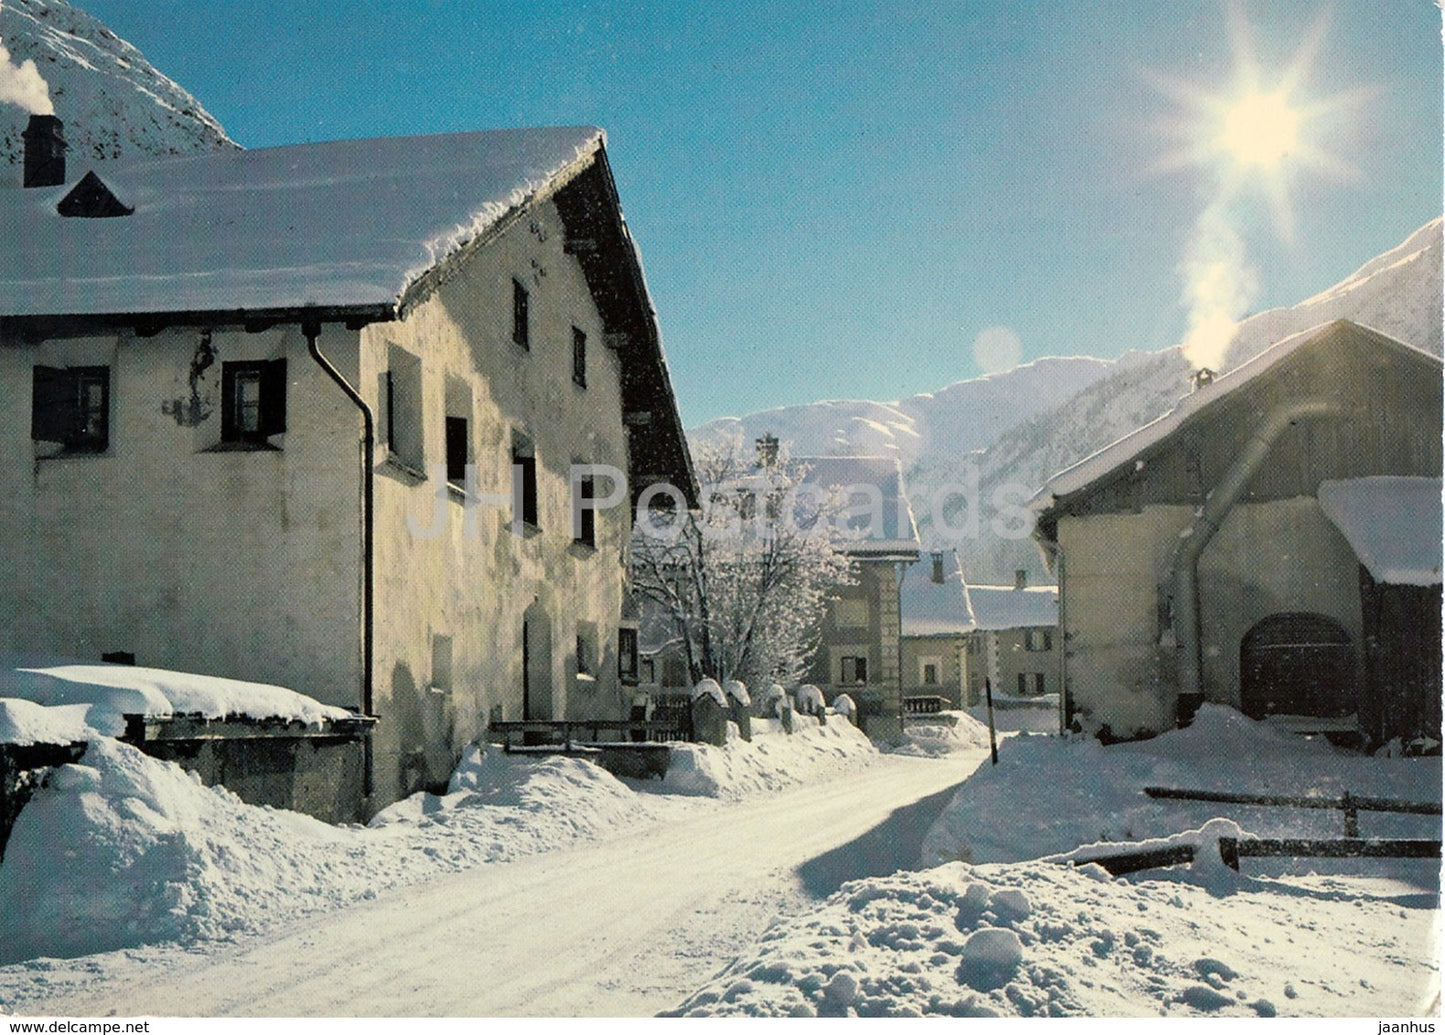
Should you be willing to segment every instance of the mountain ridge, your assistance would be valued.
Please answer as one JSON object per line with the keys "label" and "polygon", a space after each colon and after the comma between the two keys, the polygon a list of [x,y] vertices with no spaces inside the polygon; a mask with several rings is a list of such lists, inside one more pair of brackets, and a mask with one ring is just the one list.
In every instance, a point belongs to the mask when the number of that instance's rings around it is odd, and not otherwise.
{"label": "mountain ridge", "polygon": [[[1047,357],[1002,373],[958,382],[939,390],[888,403],[852,400],[797,405],[712,421],[690,431],[691,438],[736,434],[746,440],[770,431],[789,445],[794,455],[825,455],[842,451],[898,455],[925,548],[957,548],[970,582],[1012,581],[1013,571],[1025,568],[1035,580],[1044,572],[1040,557],[1022,527],[1021,506],[1047,478],[1169,411],[1189,389],[1190,367],[1179,344],[1155,351],[1131,351],[1112,361],[1085,357]],[[1400,244],[1366,261],[1352,274],[1302,302],[1253,314],[1238,322],[1221,371],[1236,367],[1284,337],[1336,319],[1348,318],[1439,356],[1442,352],[1441,218],[1436,218],[1409,234]],[[897,415],[901,427],[886,436],[867,426],[865,416],[873,406]],[[987,418],[970,428],[969,402],[981,406]],[[1041,371],[1078,381],[1040,385]],[[1013,415],[1006,427],[996,428],[998,414]]]}
{"label": "mountain ridge", "polygon": [[[240,148],[192,95],[156,69],[139,51],[92,16],[61,0],[4,0],[0,5],[0,44],[9,51],[12,63],[19,66],[30,60],[46,84],[55,115],[63,121],[72,178],[77,178],[89,163]],[[0,180],[12,185],[19,183],[19,167],[24,158],[22,134],[32,112],[18,103],[0,103]]]}

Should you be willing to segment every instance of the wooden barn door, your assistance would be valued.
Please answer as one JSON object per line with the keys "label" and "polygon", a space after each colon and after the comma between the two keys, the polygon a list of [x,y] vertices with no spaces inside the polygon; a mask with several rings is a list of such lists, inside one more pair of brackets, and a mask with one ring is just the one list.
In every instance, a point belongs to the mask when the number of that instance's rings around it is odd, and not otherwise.
{"label": "wooden barn door", "polygon": [[1248,631],[1241,642],[1241,710],[1256,720],[1272,714],[1286,714],[1331,717],[1348,715],[1357,709],[1355,651],[1347,631],[1338,623],[1323,615],[1306,613],[1280,613],[1263,619]]}

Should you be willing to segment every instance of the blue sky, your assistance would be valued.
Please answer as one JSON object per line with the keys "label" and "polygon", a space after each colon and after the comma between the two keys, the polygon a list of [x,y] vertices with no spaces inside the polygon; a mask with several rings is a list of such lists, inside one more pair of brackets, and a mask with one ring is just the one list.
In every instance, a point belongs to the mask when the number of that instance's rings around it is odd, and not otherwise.
{"label": "blue sky", "polygon": [[[243,146],[524,125],[592,123],[604,127],[624,209],[642,250],[685,423],[822,398],[897,398],[981,374],[973,343],[987,327],[1009,328],[1022,358],[1160,348],[1184,340],[1191,322],[1181,267],[1202,212],[1223,212],[1252,285],[1242,311],[1292,304],[1328,286],[1442,212],[1441,12],[1428,0],[1241,0],[1040,0],[951,2],[521,3],[403,0],[381,3],[131,0],[77,0],[201,100]],[[1259,88],[1274,89],[1289,71],[1301,147],[1331,160],[1239,171],[1224,154],[1170,164],[1183,132],[1204,133],[1206,101],[1235,93],[1241,66],[1256,69]],[[1230,33],[1231,9],[1246,28],[1247,53]],[[1290,234],[1269,184],[1284,185]]]}

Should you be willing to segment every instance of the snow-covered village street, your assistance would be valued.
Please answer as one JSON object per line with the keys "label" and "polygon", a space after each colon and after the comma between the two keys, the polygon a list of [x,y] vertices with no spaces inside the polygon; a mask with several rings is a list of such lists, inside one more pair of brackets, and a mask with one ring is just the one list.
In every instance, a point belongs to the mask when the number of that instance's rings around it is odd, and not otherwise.
{"label": "snow-covered village street", "polygon": [[1445,258],[1442,3],[1429,0],[861,0],[750,5],[557,0],[528,4],[279,4],[261,0],[0,0],[0,1035],[171,1035],[182,1028],[457,1029],[548,1019],[938,1018],[1253,1023],[1293,1017],[1376,1035],[1440,1031],[1445,820]]}
{"label": "snow-covered village street", "polygon": [[[79,970],[85,988],[24,1005],[25,1012],[70,1015],[282,1015],[645,1016],[671,1009],[753,943],[779,915],[794,915],[845,879],[892,872],[915,861],[928,825],[954,786],[986,753],[976,749],[944,760],[884,755],[865,768],[782,793],[717,806],[692,799],[657,803],[666,823],[646,813],[609,832],[605,840],[466,871],[361,901],[319,923],[313,918],[203,953],[169,955],[159,965],[107,958],[98,977]],[[13,967],[0,984],[13,985]]]}
{"label": "snow-covered village street", "polygon": [[[93,942],[133,946],[66,959],[47,953],[0,968],[0,1007],[21,1014],[100,1016],[648,1015],[653,1014],[1055,1016],[1393,1016],[1432,1012],[1439,988],[1437,860],[1245,860],[1239,873],[1224,866],[1211,838],[1234,832],[1317,837],[1338,829],[1339,813],[1152,800],[1140,792],[1148,784],[1253,791],[1287,788],[1438,802],[1440,769],[1431,759],[1362,759],[1208,708],[1193,727],[1133,746],[1024,734],[1004,738],[998,767],[989,765],[985,727],[961,712],[913,725],[903,753],[880,754],[840,719],[787,736],[775,723],[757,723],[755,742],[689,749],[667,781],[619,781],[581,759],[515,760],[493,753],[465,761],[448,796],[419,795],[387,810],[369,829],[334,830],[200,787],[167,764],[134,758],[126,779],[106,751],[94,759],[103,771],[67,766],[19,829],[0,884],[10,945],[34,930],[70,931],[69,956]],[[1200,846],[1193,864],[1113,879],[1097,866],[1063,860],[1145,849],[1162,836]],[[1438,829],[1438,819],[1365,813],[1370,836],[1416,836]],[[84,887],[84,873],[102,865],[121,879],[112,893]],[[55,855],[48,846],[67,841],[92,849]]]}

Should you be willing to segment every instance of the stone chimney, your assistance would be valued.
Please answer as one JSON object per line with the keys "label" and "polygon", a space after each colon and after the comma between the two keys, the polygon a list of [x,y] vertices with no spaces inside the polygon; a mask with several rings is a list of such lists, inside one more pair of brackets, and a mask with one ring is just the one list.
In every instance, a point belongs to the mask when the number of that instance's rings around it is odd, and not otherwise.
{"label": "stone chimney", "polygon": [[1028,584],[1028,574],[1026,569],[1016,569],[1015,574],[1015,584],[1014,588],[1020,590],[1027,588]]}
{"label": "stone chimney", "polygon": [[942,551],[933,551],[931,555],[932,563],[932,581],[936,584],[942,584],[945,579],[944,573],[943,556]]}
{"label": "stone chimney", "polygon": [[773,467],[777,461],[779,449],[779,440],[770,433],[766,432],[764,436],[755,440],[757,455],[757,463],[759,467]]}
{"label": "stone chimney", "polygon": [[1215,372],[1209,368],[1202,367],[1191,374],[1192,389],[1196,391],[1213,383],[1215,376]]}
{"label": "stone chimney", "polygon": [[23,186],[27,188],[56,186],[64,184],[66,179],[65,156],[66,146],[63,131],[63,122],[53,115],[33,115],[23,133],[24,150]]}

